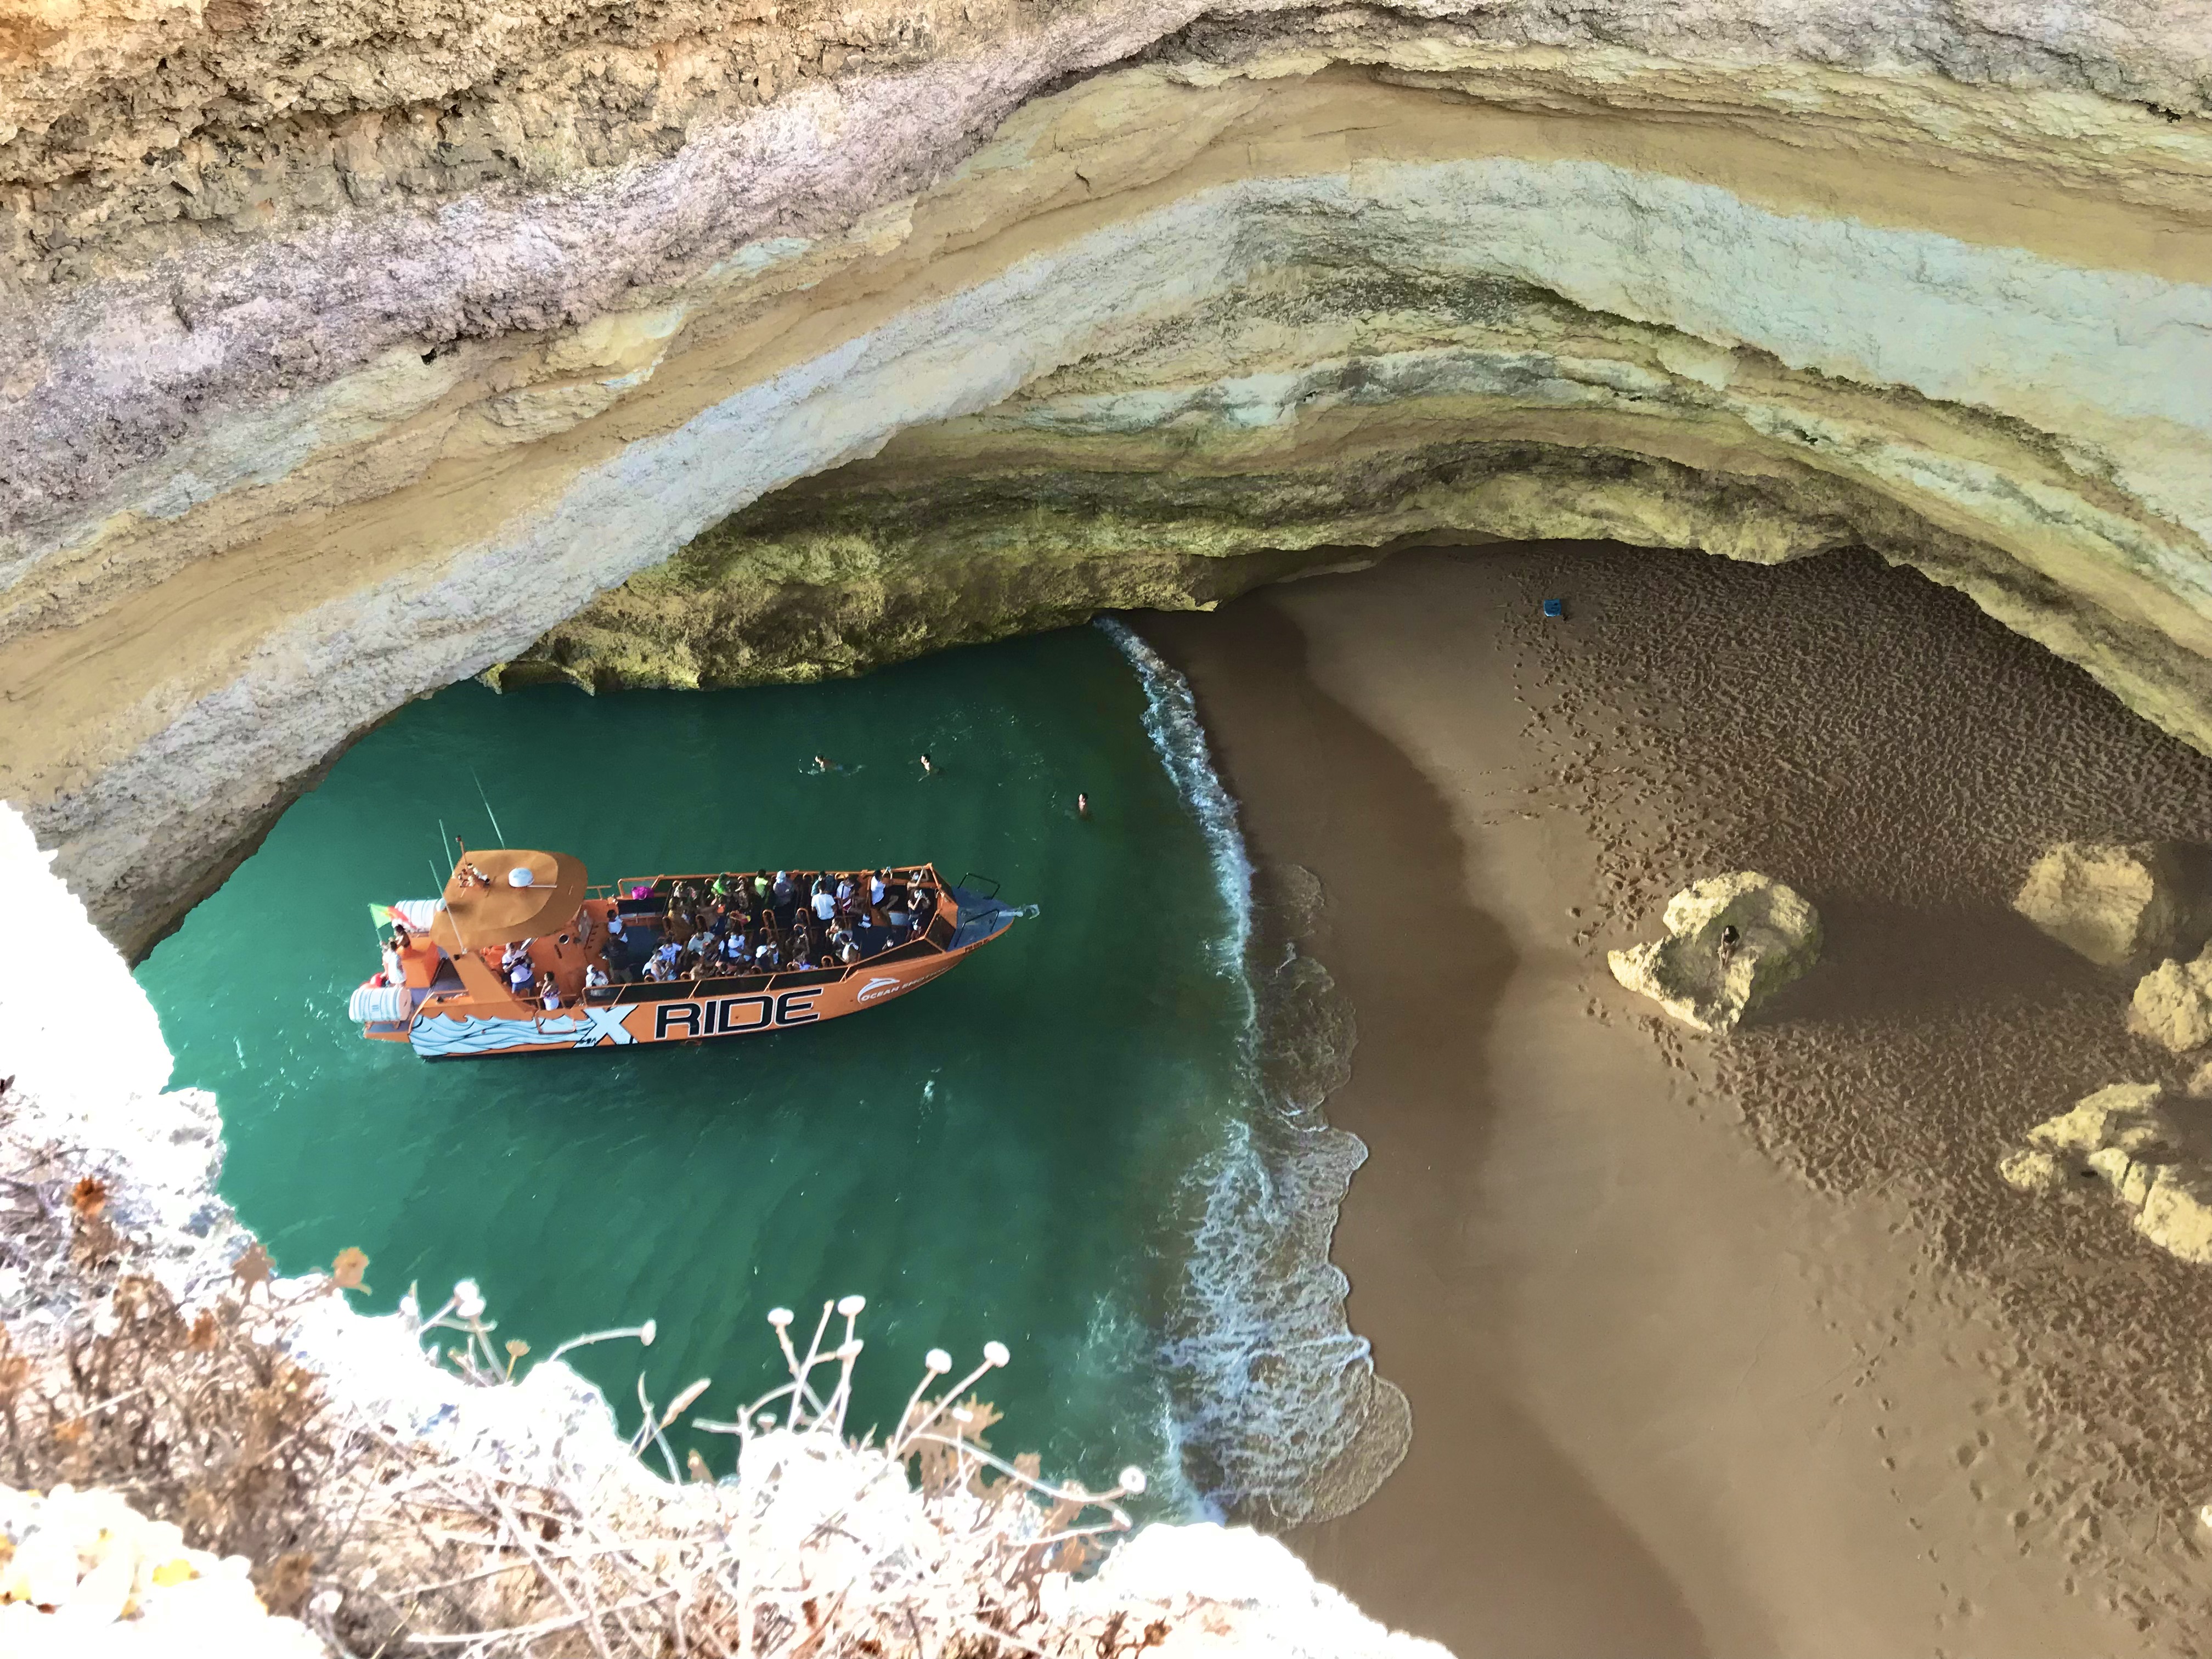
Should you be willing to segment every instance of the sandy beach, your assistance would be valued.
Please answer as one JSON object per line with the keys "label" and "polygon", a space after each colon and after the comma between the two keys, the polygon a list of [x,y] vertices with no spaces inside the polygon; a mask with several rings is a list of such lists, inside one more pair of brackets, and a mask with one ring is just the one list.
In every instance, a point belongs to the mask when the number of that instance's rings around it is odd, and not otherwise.
{"label": "sandy beach", "polygon": [[[1479,1655],[2166,1654],[2200,1650],[2207,1577],[2194,1510],[2212,1491],[2212,1385],[2203,1342],[2212,1276],[2158,1255],[2108,1206],[2023,1200],[1992,1173],[2010,1138],[2105,1082],[2172,1075],[2174,1064],[2120,1030],[2126,989],[2041,938],[2004,908],[2028,858],[2052,838],[2212,832],[2212,764],[2132,718],[2087,680],[1916,576],[1845,556],[1774,568],[1601,544],[1404,552],[1374,569],[1279,586],[1206,615],[1148,617],[1143,631],[1191,679],[1256,862],[1311,869],[1328,898],[1312,947],[1357,1011],[1353,1073],[1327,1112],[1370,1148],[1343,1209],[1333,1255],[1352,1279],[1351,1322],[1413,1407],[1411,1455],[1367,1505],[1291,1540],[1374,1615]],[[1610,980],[1602,952],[1652,933],[1666,896],[1698,874],[1765,868],[1822,908],[1831,946],[1818,972],[1725,1045],[1666,1024]]]}

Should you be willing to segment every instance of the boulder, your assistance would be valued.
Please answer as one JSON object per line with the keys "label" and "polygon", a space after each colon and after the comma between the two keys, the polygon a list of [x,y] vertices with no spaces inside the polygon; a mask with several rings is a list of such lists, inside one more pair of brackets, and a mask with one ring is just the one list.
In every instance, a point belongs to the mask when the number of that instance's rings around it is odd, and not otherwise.
{"label": "boulder", "polygon": [[[1791,889],[1758,872],[1739,872],[1700,880],[1672,897],[1664,914],[1665,938],[1607,954],[1614,977],[1626,988],[1655,1000],[1668,1014],[1702,1030],[1732,1030],[1743,1016],[1807,971],[1816,962],[1821,942],[1820,922],[1813,907]],[[1736,943],[1724,956],[1723,929],[1736,930]]]}
{"label": "boulder", "polygon": [[2185,963],[2171,958],[2142,977],[2134,991],[2125,1024],[2130,1031],[2155,1042],[2176,1054],[2212,1044],[2212,950]]}
{"label": "boulder", "polygon": [[2100,1090],[2028,1132],[2027,1144],[2001,1159],[1997,1172],[2011,1187],[2032,1194],[2053,1193],[2096,1180],[2129,1212],[2133,1228],[2153,1244],[2186,1261],[2212,1266],[2212,1115],[2194,1102],[2172,1097],[2160,1085],[2120,1084]]}
{"label": "boulder", "polygon": [[2144,966],[2163,958],[2191,956],[2212,937],[2212,878],[2205,849],[2171,842],[2117,843],[2069,842],[2055,845],[2032,866],[2012,907],[2042,931],[2097,964],[2110,967]]}

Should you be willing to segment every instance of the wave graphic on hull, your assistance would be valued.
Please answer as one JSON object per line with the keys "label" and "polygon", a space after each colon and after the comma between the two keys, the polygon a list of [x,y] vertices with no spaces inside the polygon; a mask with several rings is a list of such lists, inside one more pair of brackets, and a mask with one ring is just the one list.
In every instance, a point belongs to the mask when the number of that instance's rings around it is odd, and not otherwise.
{"label": "wave graphic on hull", "polygon": [[591,1028],[588,1020],[548,1020],[538,1022],[505,1018],[471,1018],[458,1019],[440,1016],[418,1019],[409,1032],[410,1041],[417,1054],[432,1059],[477,1055],[522,1046],[542,1048],[574,1048]]}
{"label": "wave graphic on hull", "polygon": [[1298,950],[1321,915],[1320,882],[1295,866],[1255,872],[1243,843],[1236,804],[1217,774],[1188,683],[1124,624],[1103,617],[1097,622],[1135,668],[1146,696],[1146,732],[1206,837],[1228,923],[1214,952],[1244,989],[1241,1121],[1185,1173],[1184,1208],[1189,1231],[1159,1351],[1171,1383],[1173,1433],[1187,1479],[1217,1515],[1285,1524],[1321,1521],[1358,1506],[1403,1458],[1411,1417],[1401,1392],[1375,1374],[1369,1343],[1350,1331],[1343,1307],[1349,1283],[1328,1256],[1340,1200],[1368,1150],[1357,1136],[1326,1124],[1322,1103],[1348,1074],[1355,1034],[1350,1009],[1325,969]]}

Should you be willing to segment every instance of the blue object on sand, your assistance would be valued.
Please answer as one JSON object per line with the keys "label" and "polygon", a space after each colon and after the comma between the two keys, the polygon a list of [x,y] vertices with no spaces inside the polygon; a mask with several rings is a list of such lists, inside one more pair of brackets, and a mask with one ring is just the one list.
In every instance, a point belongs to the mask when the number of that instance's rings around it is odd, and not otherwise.
{"label": "blue object on sand", "polygon": [[1547,618],[1562,618],[1564,615],[1564,600],[1557,599],[1547,599],[1542,601],[1542,615]]}

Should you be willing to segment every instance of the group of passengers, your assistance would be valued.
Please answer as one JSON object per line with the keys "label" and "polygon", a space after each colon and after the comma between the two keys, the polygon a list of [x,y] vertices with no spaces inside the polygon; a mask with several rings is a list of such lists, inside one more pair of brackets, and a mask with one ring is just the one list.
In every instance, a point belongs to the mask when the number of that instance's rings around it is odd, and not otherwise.
{"label": "group of passengers", "polygon": [[[710,883],[679,881],[668,896],[661,942],[642,965],[641,977],[660,981],[848,966],[895,949],[926,932],[937,904],[925,870],[884,870],[866,875],[781,871],[718,876]],[[606,956],[620,973],[627,965],[627,941],[618,962],[612,927]]]}

